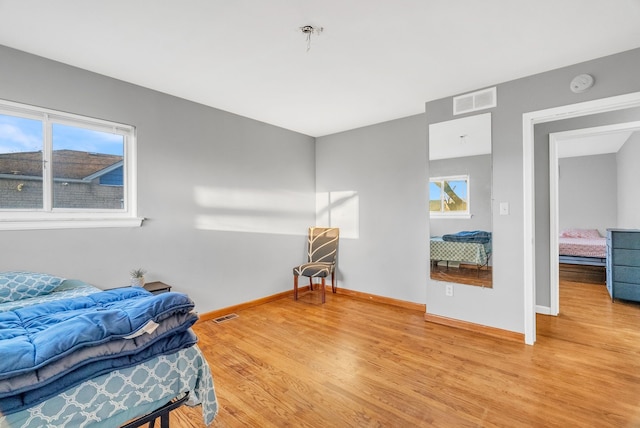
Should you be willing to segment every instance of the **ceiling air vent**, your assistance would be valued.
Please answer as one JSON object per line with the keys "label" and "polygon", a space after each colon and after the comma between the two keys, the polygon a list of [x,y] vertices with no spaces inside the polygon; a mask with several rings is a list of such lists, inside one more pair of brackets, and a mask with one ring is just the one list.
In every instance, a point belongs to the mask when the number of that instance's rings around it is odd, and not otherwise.
{"label": "ceiling air vent", "polygon": [[496,87],[486,89],[463,95],[458,96],[453,98],[453,113],[454,115],[476,111],[494,107],[497,105],[497,98]]}

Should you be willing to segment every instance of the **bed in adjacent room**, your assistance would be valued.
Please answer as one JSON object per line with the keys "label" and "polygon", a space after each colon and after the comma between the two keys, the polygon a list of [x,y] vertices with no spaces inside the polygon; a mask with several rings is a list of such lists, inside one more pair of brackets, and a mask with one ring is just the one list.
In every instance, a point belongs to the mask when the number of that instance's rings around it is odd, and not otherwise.
{"label": "bed in adjacent room", "polygon": [[606,280],[606,238],[601,236],[597,229],[584,229],[572,228],[563,230],[560,234],[558,239],[559,245],[559,274],[561,279],[570,281],[603,284]]}
{"label": "bed in adjacent room", "polygon": [[169,411],[183,403],[201,406],[204,424],[210,425],[218,410],[212,376],[207,361],[196,344],[197,340],[191,328],[197,319],[192,300],[182,293],[166,293],[154,295],[141,288],[131,287],[103,291],[81,281],[63,279],[44,274],[17,272],[1,272],[0,277],[0,427],[40,427],[44,426],[115,427],[137,420],[132,426],[143,423],[145,415],[168,418]]}
{"label": "bed in adjacent room", "polygon": [[606,266],[606,238],[601,236],[597,229],[578,229],[574,228],[564,230],[560,233],[559,240],[559,263],[570,264],[576,264],[594,266]]}

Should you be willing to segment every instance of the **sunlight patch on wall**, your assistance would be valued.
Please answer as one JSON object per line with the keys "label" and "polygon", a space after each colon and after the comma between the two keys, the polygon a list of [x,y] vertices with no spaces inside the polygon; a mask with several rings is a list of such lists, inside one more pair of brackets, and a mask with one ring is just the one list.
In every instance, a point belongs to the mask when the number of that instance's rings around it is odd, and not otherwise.
{"label": "sunlight patch on wall", "polygon": [[205,211],[195,217],[195,228],[202,230],[210,230],[278,234],[297,235],[306,235],[313,219],[313,212],[306,207],[313,207],[313,193],[303,193],[287,191],[242,189],[227,189],[196,186],[194,190],[194,198],[197,205]]}
{"label": "sunlight patch on wall", "polygon": [[340,228],[340,237],[343,238],[359,239],[359,197],[357,191],[335,191],[333,192],[321,192],[316,194],[316,226],[332,227],[336,227]]}

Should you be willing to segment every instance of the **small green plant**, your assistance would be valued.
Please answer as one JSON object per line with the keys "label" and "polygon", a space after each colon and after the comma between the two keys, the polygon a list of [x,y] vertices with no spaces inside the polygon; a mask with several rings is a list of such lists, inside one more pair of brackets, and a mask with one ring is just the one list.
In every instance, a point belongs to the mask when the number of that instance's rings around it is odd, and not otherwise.
{"label": "small green plant", "polygon": [[130,271],[130,276],[133,278],[142,278],[147,271],[146,270],[141,268],[137,268]]}

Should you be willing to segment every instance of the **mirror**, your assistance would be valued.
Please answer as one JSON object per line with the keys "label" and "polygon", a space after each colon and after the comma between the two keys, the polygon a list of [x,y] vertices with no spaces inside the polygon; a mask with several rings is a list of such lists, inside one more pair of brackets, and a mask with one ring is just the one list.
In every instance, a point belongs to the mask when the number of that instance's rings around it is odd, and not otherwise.
{"label": "mirror", "polygon": [[491,112],[429,125],[429,161],[430,181],[429,185],[430,203],[430,277],[435,280],[492,288],[492,165],[491,142]]}

